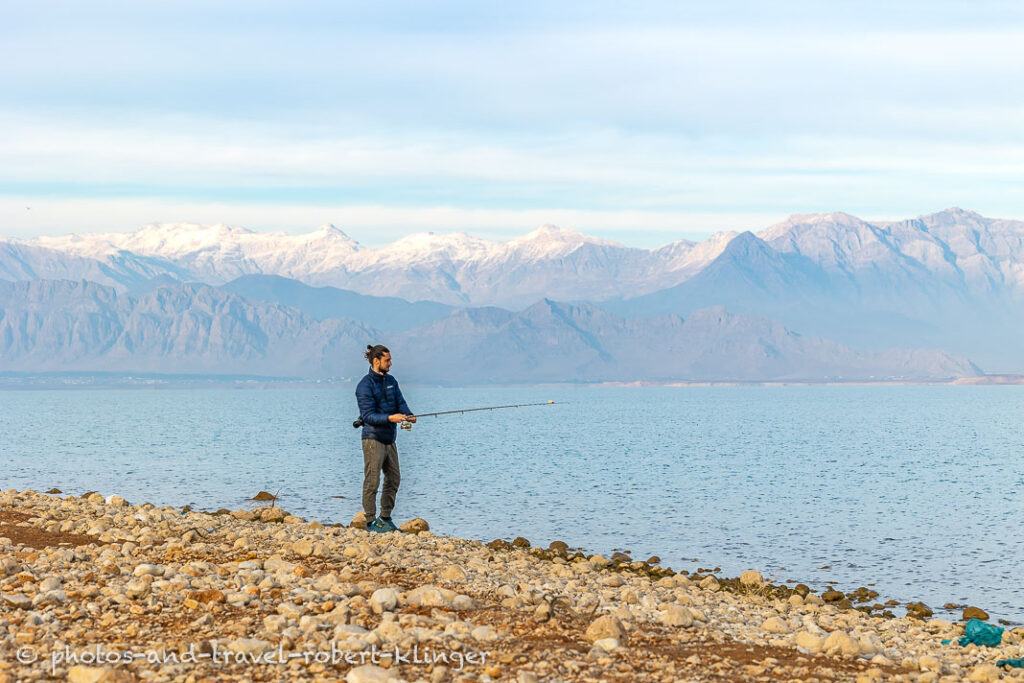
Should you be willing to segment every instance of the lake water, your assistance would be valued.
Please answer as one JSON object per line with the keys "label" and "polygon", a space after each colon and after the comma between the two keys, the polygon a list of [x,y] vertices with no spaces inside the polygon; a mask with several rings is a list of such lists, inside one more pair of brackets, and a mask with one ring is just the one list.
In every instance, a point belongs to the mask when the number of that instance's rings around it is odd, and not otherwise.
{"label": "lake water", "polygon": [[[558,540],[602,554],[626,548],[639,560],[655,554],[675,570],[720,567],[730,577],[752,567],[777,580],[794,579],[820,588],[830,583],[846,591],[872,582],[883,598],[923,600],[935,609],[949,601],[980,605],[996,617],[1024,623],[1024,472],[1024,387],[728,387],[622,388],[554,387],[448,389],[405,387],[406,398],[417,412],[555,399],[557,405],[428,418],[398,437],[403,479],[395,515],[399,521],[420,515],[439,533],[486,540],[527,536],[535,546]],[[359,508],[362,463],[352,389],[0,391],[0,488],[117,493],[133,501],[213,509],[246,507],[257,490],[280,491],[280,507],[305,517],[347,523]]]}

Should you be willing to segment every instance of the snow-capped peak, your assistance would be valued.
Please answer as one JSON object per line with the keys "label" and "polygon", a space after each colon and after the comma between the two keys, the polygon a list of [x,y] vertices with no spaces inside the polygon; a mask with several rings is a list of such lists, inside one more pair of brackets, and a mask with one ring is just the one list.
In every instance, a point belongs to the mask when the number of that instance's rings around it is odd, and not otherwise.
{"label": "snow-capped peak", "polygon": [[464,232],[445,234],[437,234],[433,232],[422,232],[408,235],[386,246],[373,250],[373,258],[379,261],[393,262],[448,259],[454,261],[466,261],[487,257],[497,247],[496,243],[474,237]]}
{"label": "snow-capped peak", "polygon": [[508,253],[517,253],[529,259],[559,258],[571,253],[585,244],[619,248],[625,248],[620,244],[612,241],[585,235],[577,231],[549,224],[545,224],[521,237],[511,239],[503,245]]}
{"label": "snow-capped peak", "polygon": [[586,235],[578,231],[561,227],[551,224],[545,224],[521,237],[510,240],[507,244],[523,244],[529,242],[537,242],[567,244],[572,244],[576,245],[584,243],[596,244],[608,246],[623,246],[616,242]]}
{"label": "snow-capped peak", "polygon": [[320,225],[315,231],[308,233],[309,237],[323,238],[347,241],[357,244],[349,235],[332,223]]}

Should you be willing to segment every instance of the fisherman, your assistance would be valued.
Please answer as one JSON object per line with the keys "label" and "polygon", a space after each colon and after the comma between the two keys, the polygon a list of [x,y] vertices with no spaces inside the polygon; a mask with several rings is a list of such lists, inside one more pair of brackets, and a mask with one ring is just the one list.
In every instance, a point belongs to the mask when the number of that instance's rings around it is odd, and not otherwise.
{"label": "fisherman", "polygon": [[[397,381],[388,374],[392,365],[390,350],[382,345],[368,345],[364,356],[370,364],[370,370],[357,386],[355,393],[362,425],[362,447],[364,459],[364,479],[362,493],[362,503],[367,523],[367,531],[385,532],[398,530],[391,517],[400,480],[400,471],[396,440],[396,424],[405,422],[416,423],[416,418],[405,401]],[[381,516],[376,518],[376,499],[382,470],[384,475],[380,506]]]}

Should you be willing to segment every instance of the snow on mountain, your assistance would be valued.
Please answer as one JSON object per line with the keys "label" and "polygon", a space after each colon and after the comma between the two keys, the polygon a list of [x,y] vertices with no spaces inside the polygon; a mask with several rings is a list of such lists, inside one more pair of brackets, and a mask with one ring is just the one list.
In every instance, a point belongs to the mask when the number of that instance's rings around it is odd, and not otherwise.
{"label": "snow on mountain", "polygon": [[739,233],[734,231],[724,231],[715,233],[703,241],[696,243],[686,240],[681,240],[665,245],[654,250],[655,255],[664,262],[665,270],[672,275],[673,285],[691,276],[716,259]]}
{"label": "snow on mountain", "polygon": [[1004,287],[1020,290],[1024,285],[1024,221],[985,218],[977,213],[957,208],[952,208],[941,212],[903,221],[883,224],[903,251],[916,258],[932,270],[943,271],[960,280],[972,291],[993,292]]}
{"label": "snow on mountain", "polygon": [[[41,277],[87,279],[141,292],[147,279],[198,281],[219,285],[246,275],[279,275],[313,286],[330,286],[366,294],[457,305],[495,305],[521,309],[546,296],[560,300],[624,300],[673,288],[694,278],[723,259],[743,258],[725,251],[740,234],[722,231],[699,243],[681,240],[653,249],[637,249],[548,224],[504,243],[463,234],[416,233],[379,248],[364,247],[331,224],[305,234],[259,233],[235,226],[172,223],[149,225],[131,233],[78,234],[25,241],[0,241],[0,279],[14,280]],[[921,307],[942,306],[944,298],[987,297],[1024,299],[1024,222],[992,219],[958,208],[899,222],[869,222],[844,213],[796,215],[757,234],[768,249],[786,257],[801,272],[816,266],[835,291],[856,290],[862,298],[883,301],[897,296]],[[768,263],[769,255],[756,250],[745,252]],[[748,277],[750,271],[737,265],[734,271]]]}
{"label": "snow on mountain", "polygon": [[44,247],[61,250],[83,256],[94,258],[123,250],[145,255],[169,258],[178,257],[198,251],[228,249],[243,236],[256,234],[243,228],[224,225],[207,226],[187,223],[150,224],[132,233],[109,233],[73,234],[60,237],[41,237],[34,241]]}
{"label": "snow on mountain", "polygon": [[210,282],[222,283],[246,274],[267,272],[298,278],[324,270],[331,270],[360,250],[359,244],[332,225],[326,225],[308,234],[258,233],[239,227],[220,224],[211,226],[189,223],[150,224],[132,233],[73,234],[61,237],[41,237],[28,243],[86,258],[101,259],[123,252],[155,258],[182,269],[192,278]]}
{"label": "snow on mountain", "polygon": [[795,253],[807,257],[822,267],[841,270],[852,276],[856,270],[884,263],[886,267],[899,267],[902,255],[893,245],[887,231],[843,212],[826,214],[796,215],[759,233],[759,237],[777,251],[784,253]]}
{"label": "snow on mountain", "polygon": [[170,275],[176,280],[187,276],[187,272],[176,264],[124,251],[112,250],[90,256],[78,253],[32,243],[0,238],[0,281],[21,281],[39,279],[59,279],[84,280],[129,289],[139,286],[156,277]]}
{"label": "snow on mountain", "polygon": [[500,244],[472,236],[463,232],[443,235],[427,232],[408,235],[385,247],[373,249],[364,249],[357,259],[352,260],[353,268],[361,270],[388,265],[402,266],[444,262],[462,263],[487,259],[500,249]]}
{"label": "snow on mountain", "polygon": [[[523,307],[548,294],[564,298],[605,298],[649,291],[673,284],[723,247],[714,241],[682,248],[636,249],[547,224],[529,233],[503,243],[461,234],[416,233],[379,248],[363,247],[332,225],[305,234],[257,233],[235,226],[171,223],[149,225],[131,233],[74,234],[61,237],[43,237],[22,244],[85,259],[108,260],[128,253],[154,262],[152,277],[167,274],[217,285],[251,274],[275,274],[318,286],[331,286],[379,296],[397,296],[413,301],[429,300],[452,304],[492,304]],[[71,268],[64,276],[75,278]]]}
{"label": "snow on mountain", "polygon": [[[890,348],[940,348],[968,356],[993,373],[1024,371],[1024,352],[1019,343],[1024,326],[1024,222],[989,218],[955,208],[902,221],[868,221],[843,213],[795,215],[758,233],[720,232],[698,243],[682,239],[654,249],[637,249],[547,224],[505,243],[462,234],[417,233],[379,248],[364,247],[330,224],[305,234],[259,233],[228,225],[153,224],[131,233],[79,234],[24,241],[0,239],[0,280],[68,279],[94,281],[138,297],[168,283],[198,281],[218,286],[243,276],[276,275],[311,286],[351,290],[350,294],[305,291],[287,283],[263,286],[261,296],[332,312],[351,305],[351,293],[467,307],[498,306],[522,311],[542,300],[600,302],[605,309],[626,317],[686,315],[707,307],[724,306],[732,313],[770,317],[790,329],[881,353]],[[471,314],[499,325],[508,313],[490,310]],[[395,329],[409,329],[408,311],[397,307]],[[541,308],[519,319],[525,334],[535,315],[556,315]],[[439,323],[455,335],[462,319],[456,316]],[[582,351],[588,340],[582,335],[573,341]]]}
{"label": "snow on mountain", "polygon": [[953,208],[905,221],[870,223],[844,213],[796,215],[759,233],[760,237],[778,251],[806,256],[827,270],[840,271],[854,278],[868,271],[896,279],[929,279],[955,287],[964,287],[971,292],[990,292],[1003,286],[1018,288],[1024,286],[1024,222],[985,218],[974,212]]}
{"label": "snow on mountain", "polygon": [[543,259],[564,257],[586,244],[595,245],[617,249],[625,249],[624,245],[611,241],[587,236],[577,231],[561,228],[555,225],[545,224],[527,234],[504,243],[504,252],[509,253],[518,253],[521,258],[539,260]]}

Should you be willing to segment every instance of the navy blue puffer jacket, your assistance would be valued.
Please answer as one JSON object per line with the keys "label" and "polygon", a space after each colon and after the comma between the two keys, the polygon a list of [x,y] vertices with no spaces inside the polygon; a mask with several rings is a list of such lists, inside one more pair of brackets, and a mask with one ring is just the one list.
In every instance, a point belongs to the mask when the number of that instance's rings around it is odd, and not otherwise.
{"label": "navy blue puffer jacket", "polygon": [[397,427],[396,423],[389,422],[388,417],[393,414],[400,413],[408,415],[412,413],[402,394],[397,381],[390,375],[377,373],[371,370],[358,384],[355,391],[360,417],[363,421],[362,439],[373,439],[386,444],[395,443]]}

